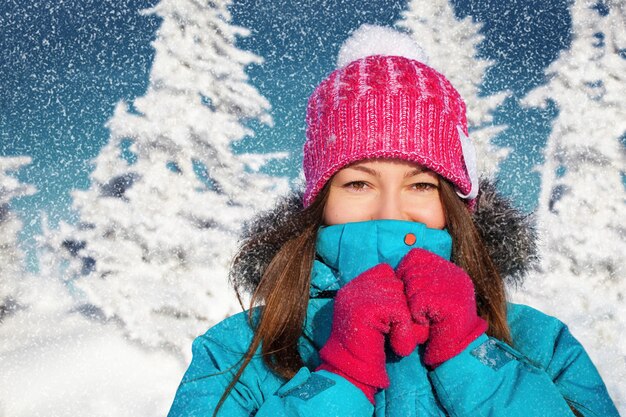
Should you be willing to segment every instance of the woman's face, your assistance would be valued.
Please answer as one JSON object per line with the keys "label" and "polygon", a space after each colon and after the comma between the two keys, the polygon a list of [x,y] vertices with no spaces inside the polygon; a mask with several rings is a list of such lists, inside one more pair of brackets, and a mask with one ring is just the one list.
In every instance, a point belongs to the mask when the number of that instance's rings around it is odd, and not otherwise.
{"label": "woman's face", "polygon": [[331,180],[328,199],[324,209],[324,224],[330,225],[381,219],[390,219],[420,222],[431,228],[441,229],[445,228],[445,216],[439,193],[440,184],[438,175],[414,163],[401,160],[387,159],[374,159],[359,162],[348,166],[337,172]]}

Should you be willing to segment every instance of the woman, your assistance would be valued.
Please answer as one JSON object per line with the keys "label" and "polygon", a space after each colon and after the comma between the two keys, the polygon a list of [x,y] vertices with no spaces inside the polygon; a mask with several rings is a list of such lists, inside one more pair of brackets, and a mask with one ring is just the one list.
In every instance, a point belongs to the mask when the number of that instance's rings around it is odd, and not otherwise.
{"label": "woman", "polygon": [[601,379],[584,350],[562,323],[527,306],[507,304],[502,276],[516,275],[532,255],[531,233],[524,220],[486,186],[479,197],[474,158],[467,131],[464,101],[445,77],[421,62],[409,38],[387,29],[367,27],[357,32],[343,50],[351,50],[361,41],[404,45],[408,53],[366,53],[363,58],[351,56],[314,90],[307,107],[307,138],[304,148],[305,190],[301,200],[290,198],[256,220],[233,265],[232,276],[236,289],[252,292],[251,306],[259,306],[225,320],[194,341],[192,362],[181,383],[169,416],[223,415],[228,416],[429,416],[433,415],[618,416]]}

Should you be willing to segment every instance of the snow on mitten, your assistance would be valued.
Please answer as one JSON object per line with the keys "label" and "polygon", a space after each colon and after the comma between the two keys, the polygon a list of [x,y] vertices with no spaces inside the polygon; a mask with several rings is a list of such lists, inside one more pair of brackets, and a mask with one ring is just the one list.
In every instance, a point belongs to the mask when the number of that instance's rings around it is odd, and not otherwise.
{"label": "snow on mitten", "polygon": [[423,333],[427,331],[428,335],[423,359],[426,365],[433,369],[461,352],[473,341],[485,332],[488,326],[485,320],[478,317],[473,282],[463,269],[437,255],[423,249],[413,248],[401,261],[396,271],[397,276],[404,281],[409,307],[413,318]]}
{"label": "snow on mitten", "polygon": [[404,283],[395,276],[393,269],[387,264],[379,264],[356,277],[339,290],[335,298],[332,327],[330,337],[320,352],[322,363],[317,369],[332,372],[345,378],[362,390],[369,400],[374,404],[374,395],[378,389],[383,389],[389,387],[389,381],[385,367],[386,356],[385,351],[385,338],[388,334],[391,349],[398,355],[407,356],[414,350],[419,342],[419,332],[412,320],[404,290]]}

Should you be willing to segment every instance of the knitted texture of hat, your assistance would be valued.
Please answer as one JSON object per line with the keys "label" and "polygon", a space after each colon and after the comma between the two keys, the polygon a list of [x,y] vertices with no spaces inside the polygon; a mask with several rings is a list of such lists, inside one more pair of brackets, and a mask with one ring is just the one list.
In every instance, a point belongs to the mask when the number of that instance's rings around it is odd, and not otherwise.
{"label": "knitted texture of hat", "polygon": [[314,91],[308,102],[306,118],[307,127],[303,163],[306,185],[303,203],[305,207],[311,203],[325,184],[337,171],[354,162],[375,158],[394,158],[414,162],[435,172],[453,183],[462,197],[468,197],[470,206],[478,188],[472,187],[471,170],[466,167],[463,148],[468,143],[465,104],[457,91],[444,76],[432,68],[416,60],[399,56],[372,55],[356,60],[330,74]]}

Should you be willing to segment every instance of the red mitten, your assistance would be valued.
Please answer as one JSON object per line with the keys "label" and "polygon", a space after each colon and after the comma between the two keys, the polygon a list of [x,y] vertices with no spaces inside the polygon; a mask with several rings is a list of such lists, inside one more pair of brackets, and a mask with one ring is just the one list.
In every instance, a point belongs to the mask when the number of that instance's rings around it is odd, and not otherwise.
{"label": "red mitten", "polygon": [[418,343],[425,341],[425,334],[419,341],[419,328],[413,323],[404,292],[404,283],[395,276],[394,270],[388,264],[380,264],[359,275],[339,290],[335,298],[332,327],[330,337],[320,352],[322,363],[317,369],[332,372],[345,378],[363,391],[370,401],[374,404],[374,395],[378,389],[389,387],[389,381],[385,367],[385,336],[388,335],[391,348],[398,355],[407,356],[415,349]]}
{"label": "red mitten", "polygon": [[451,262],[423,249],[413,248],[401,261],[396,272],[398,277],[404,281],[410,310],[415,321],[428,336],[423,359],[426,365],[434,368],[463,351],[469,344],[485,332],[488,326],[485,320],[478,317],[473,283],[465,271]]}

